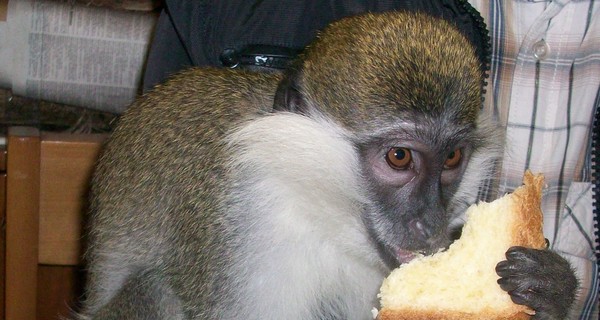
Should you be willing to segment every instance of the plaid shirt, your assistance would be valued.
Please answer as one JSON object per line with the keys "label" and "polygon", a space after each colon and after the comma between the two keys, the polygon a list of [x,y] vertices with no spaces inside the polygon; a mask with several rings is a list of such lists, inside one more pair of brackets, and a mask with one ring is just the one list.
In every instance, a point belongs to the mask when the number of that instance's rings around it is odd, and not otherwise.
{"label": "plaid shirt", "polygon": [[485,106],[506,128],[506,148],[497,186],[486,197],[492,198],[513,190],[521,184],[524,170],[528,168],[545,175],[547,186],[543,195],[544,233],[551,243],[551,247],[570,261],[575,268],[581,283],[581,291],[570,319],[598,319],[598,272],[595,254],[596,239],[594,234],[591,178],[591,133],[594,115],[600,100],[600,1],[588,0],[510,0],[468,0],[480,12],[489,27],[492,43],[492,61]]}

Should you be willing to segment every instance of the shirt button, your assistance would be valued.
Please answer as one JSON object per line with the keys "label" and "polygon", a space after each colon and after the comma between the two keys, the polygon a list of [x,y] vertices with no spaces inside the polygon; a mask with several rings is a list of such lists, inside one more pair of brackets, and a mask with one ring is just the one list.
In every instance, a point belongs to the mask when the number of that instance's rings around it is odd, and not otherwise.
{"label": "shirt button", "polygon": [[546,43],[544,39],[542,39],[533,44],[533,54],[536,59],[541,60],[542,60],[547,57],[548,53],[549,53],[550,49],[547,43]]}

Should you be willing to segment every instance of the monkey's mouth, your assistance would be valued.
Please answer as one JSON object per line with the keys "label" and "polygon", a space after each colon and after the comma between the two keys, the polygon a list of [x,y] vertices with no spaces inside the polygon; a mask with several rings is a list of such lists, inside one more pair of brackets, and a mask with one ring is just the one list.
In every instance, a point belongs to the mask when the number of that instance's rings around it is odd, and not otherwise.
{"label": "monkey's mouth", "polygon": [[426,254],[422,251],[413,251],[402,249],[397,249],[395,252],[395,256],[399,263],[402,264],[407,263],[418,257],[422,257]]}

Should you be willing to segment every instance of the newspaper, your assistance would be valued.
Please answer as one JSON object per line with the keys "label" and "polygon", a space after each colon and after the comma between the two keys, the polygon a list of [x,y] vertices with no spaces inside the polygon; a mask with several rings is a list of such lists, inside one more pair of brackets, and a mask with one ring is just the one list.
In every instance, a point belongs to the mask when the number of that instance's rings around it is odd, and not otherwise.
{"label": "newspaper", "polygon": [[7,10],[6,21],[0,21],[0,87],[11,89],[15,95],[116,113],[122,113],[139,92],[144,64],[152,34],[157,18],[157,13],[149,12],[114,10],[62,1],[36,0],[9,0]]}

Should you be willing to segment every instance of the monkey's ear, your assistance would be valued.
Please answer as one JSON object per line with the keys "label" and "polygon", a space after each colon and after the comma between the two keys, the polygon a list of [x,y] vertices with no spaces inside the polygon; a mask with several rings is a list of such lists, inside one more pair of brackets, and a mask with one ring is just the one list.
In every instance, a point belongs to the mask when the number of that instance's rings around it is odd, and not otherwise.
{"label": "monkey's ear", "polygon": [[288,72],[284,78],[279,83],[274,99],[273,111],[285,111],[302,114],[308,114],[308,105],[305,98],[301,93],[298,81],[299,70],[295,70],[294,71]]}

